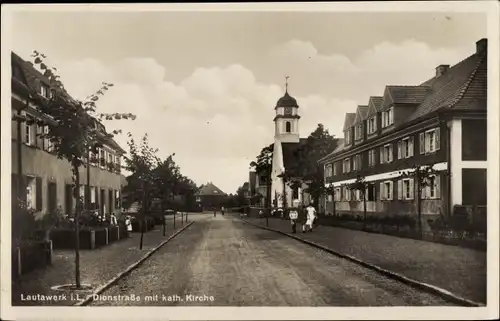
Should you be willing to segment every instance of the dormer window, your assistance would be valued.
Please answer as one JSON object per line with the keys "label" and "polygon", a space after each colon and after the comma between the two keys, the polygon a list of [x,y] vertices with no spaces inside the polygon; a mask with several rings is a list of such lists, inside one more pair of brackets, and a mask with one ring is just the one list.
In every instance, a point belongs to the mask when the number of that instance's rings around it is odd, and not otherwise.
{"label": "dormer window", "polygon": [[347,145],[351,143],[351,130],[349,129],[345,131],[344,130],[344,134],[345,144]]}
{"label": "dormer window", "polygon": [[373,116],[372,118],[368,119],[367,124],[367,134],[370,135],[376,132],[377,128],[376,117],[378,116]]}
{"label": "dormer window", "polygon": [[391,106],[391,108],[387,110],[382,112],[382,128],[385,128],[390,126],[394,123],[393,114],[393,109]]}
{"label": "dormer window", "polygon": [[51,92],[48,86],[42,84],[40,88],[40,92],[41,96],[45,97],[46,98],[50,98]]}
{"label": "dormer window", "polygon": [[355,140],[359,140],[363,138],[363,126],[361,122],[360,124],[356,125],[355,128]]}

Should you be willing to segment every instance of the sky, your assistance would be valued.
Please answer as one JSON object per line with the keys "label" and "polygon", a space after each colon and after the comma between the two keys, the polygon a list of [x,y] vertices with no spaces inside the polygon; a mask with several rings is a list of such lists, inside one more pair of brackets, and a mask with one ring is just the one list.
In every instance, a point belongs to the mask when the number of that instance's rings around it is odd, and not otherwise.
{"label": "sky", "polygon": [[[166,157],[172,153],[183,174],[200,184],[210,181],[227,193],[232,193],[248,179],[249,165],[263,147],[273,142],[275,104],[284,93],[285,76],[289,76],[289,93],[297,99],[299,106],[301,137],[307,137],[320,122],[334,135],[341,137],[345,112],[355,112],[357,105],[366,105],[370,96],[382,96],[385,85],[416,85],[434,76],[436,66],[443,64],[454,65],[474,52],[476,41],[486,36],[486,18],[480,13],[438,13],[255,12],[96,12],[26,11],[13,13],[12,50],[28,61],[33,50],[45,53],[49,66],[56,67],[68,91],[77,99],[83,99],[97,90],[103,81],[114,83],[113,88],[99,101],[98,112],[131,112],[138,117],[133,121],[105,121],[106,127],[132,133],[136,139],[147,133],[152,147],[159,148],[159,156]],[[126,149],[126,134],[116,136],[116,141]]]}

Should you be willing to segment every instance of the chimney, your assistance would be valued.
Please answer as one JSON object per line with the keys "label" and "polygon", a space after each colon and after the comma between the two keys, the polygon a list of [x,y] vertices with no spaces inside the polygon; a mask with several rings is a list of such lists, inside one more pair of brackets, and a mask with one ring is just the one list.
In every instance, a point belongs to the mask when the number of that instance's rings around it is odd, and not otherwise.
{"label": "chimney", "polygon": [[451,65],[440,65],[436,67],[436,77],[439,77],[446,73],[450,66]]}
{"label": "chimney", "polygon": [[483,38],[476,42],[476,53],[482,53],[487,51],[487,38]]}

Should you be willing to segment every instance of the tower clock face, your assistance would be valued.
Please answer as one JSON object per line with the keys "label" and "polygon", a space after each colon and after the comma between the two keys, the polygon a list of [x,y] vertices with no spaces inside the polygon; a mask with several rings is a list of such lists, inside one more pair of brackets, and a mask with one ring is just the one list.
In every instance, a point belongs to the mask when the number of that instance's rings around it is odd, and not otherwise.
{"label": "tower clock face", "polygon": [[284,110],[284,114],[287,115],[291,115],[292,113],[292,108],[290,107],[286,107]]}

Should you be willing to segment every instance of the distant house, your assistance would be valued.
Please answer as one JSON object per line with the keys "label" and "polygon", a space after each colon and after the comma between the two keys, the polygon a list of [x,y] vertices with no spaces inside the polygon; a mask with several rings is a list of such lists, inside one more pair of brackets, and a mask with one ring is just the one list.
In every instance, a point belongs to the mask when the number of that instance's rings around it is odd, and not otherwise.
{"label": "distant house", "polygon": [[226,193],[225,193],[211,182],[209,182],[206,184],[201,186],[196,195],[196,200],[200,209],[203,210],[210,210],[214,208],[220,208],[225,200],[227,195]]}
{"label": "distant house", "polygon": [[[363,203],[359,191],[350,190],[344,185],[354,182],[359,174],[369,183],[367,194],[367,210],[369,215],[386,214],[416,214],[417,208],[414,190],[416,184],[413,178],[400,178],[400,172],[409,170],[415,165],[433,165],[437,172],[428,186],[422,189],[422,212],[427,219],[445,213],[451,213],[455,205],[486,205],[487,181],[487,39],[482,39],[476,43],[476,52],[453,66],[439,64],[432,78],[416,86],[386,86],[383,96],[371,96],[367,106],[358,106],[357,112],[345,114],[344,139],[337,149],[319,161],[324,167],[326,185],[334,185],[335,193],[326,199],[327,212],[360,214],[363,210]],[[445,170],[451,175],[444,175]]]}

